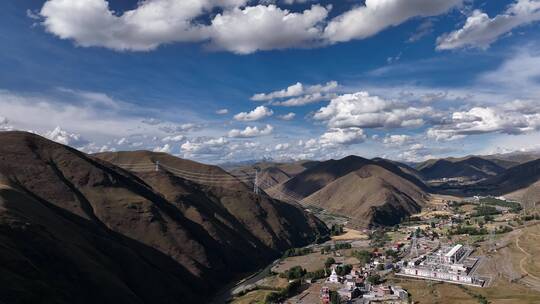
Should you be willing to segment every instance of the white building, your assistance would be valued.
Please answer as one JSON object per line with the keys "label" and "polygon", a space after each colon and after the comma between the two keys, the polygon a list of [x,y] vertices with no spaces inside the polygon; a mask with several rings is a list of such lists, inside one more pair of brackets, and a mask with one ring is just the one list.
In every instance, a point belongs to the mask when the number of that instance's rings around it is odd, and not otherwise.
{"label": "white building", "polygon": [[335,268],[336,267],[332,268],[332,272],[329,278],[328,277],[328,282],[333,283],[340,283],[340,278],[337,274],[335,270]]}
{"label": "white building", "polygon": [[453,264],[458,263],[465,254],[467,251],[463,245],[459,244],[457,244],[449,251],[444,255],[444,262],[448,263],[449,264]]}
{"label": "white building", "polygon": [[[471,250],[459,244],[450,248],[448,247],[439,250],[427,255],[422,259],[414,263],[410,263],[401,270],[397,275],[412,277],[423,279],[470,285],[482,286],[483,282],[472,275],[470,271],[474,268],[474,264],[479,260],[466,257],[470,254]],[[461,262],[465,260],[467,266]]]}
{"label": "white building", "polygon": [[402,273],[410,276],[441,281],[451,281],[469,284],[473,284],[473,278],[465,273],[462,274],[448,271],[444,271],[448,269],[433,269],[417,267],[406,267],[402,269]]}

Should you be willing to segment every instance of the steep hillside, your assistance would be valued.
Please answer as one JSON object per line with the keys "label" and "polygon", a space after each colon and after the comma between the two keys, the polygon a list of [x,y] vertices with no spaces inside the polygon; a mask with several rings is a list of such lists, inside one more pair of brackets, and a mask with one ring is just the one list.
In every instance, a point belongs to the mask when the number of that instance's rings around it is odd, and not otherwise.
{"label": "steep hillside", "polygon": [[322,162],[304,171],[286,182],[275,187],[275,191],[286,191],[291,192],[302,198],[306,197],[321,189],[338,178],[359,169],[365,165],[373,163],[372,161],[356,156],[349,156],[340,160],[330,160]]}
{"label": "steep hillside", "polygon": [[0,185],[0,279],[0,303],[156,303],[197,303],[197,294],[204,294],[208,288],[196,277],[169,257],[151,247],[119,234],[104,230],[94,224],[63,209],[55,207],[47,202],[37,200],[31,196],[7,186]]}
{"label": "steep hillside", "polygon": [[540,179],[540,159],[532,161],[510,168],[503,173],[486,181],[485,184],[490,184],[497,187],[499,191],[503,192],[508,192],[516,189],[520,189],[528,186],[536,182]]}
{"label": "steep hillside", "polygon": [[[201,303],[192,299],[210,296],[214,290],[239,274],[253,270],[274,258],[287,248],[305,245],[327,231],[321,222],[294,206],[250,193],[247,186],[241,182],[232,180],[218,185],[202,184],[179,177],[166,170],[132,173],[103,160],[50,141],[30,133],[18,132],[2,132],[0,136],[0,181],[31,199],[27,200],[29,207],[23,210],[13,209],[19,205],[8,203],[7,214],[17,213],[31,224],[40,225],[41,212],[52,213],[50,222],[73,222],[79,225],[69,232],[62,230],[62,224],[34,235],[32,230],[21,229],[20,239],[28,238],[35,241],[35,250],[48,253],[43,256],[32,254],[24,243],[13,241],[13,260],[24,260],[33,265],[38,265],[44,261],[56,261],[59,275],[78,280],[68,280],[57,288],[53,270],[40,272],[45,281],[54,282],[37,289],[40,293],[51,297],[51,303],[57,300],[57,289],[63,290],[65,294],[82,294],[95,292],[91,287],[78,282],[92,279],[93,273],[70,273],[70,267],[60,268],[71,263],[60,249],[50,250],[46,248],[63,244],[62,240],[86,233],[91,236],[84,245],[98,251],[95,255],[90,250],[94,264],[112,273],[103,276],[119,274],[118,279],[125,285],[141,303]],[[116,157],[118,161],[158,160],[166,164],[208,174],[224,174],[221,169],[164,155],[147,152],[100,154],[103,159]],[[125,251],[134,251],[151,266],[153,271],[167,279],[172,276],[169,284],[151,275],[140,279],[131,277],[144,271],[144,265],[139,268],[136,259],[127,257],[124,265],[130,272],[116,265],[114,253],[106,251],[116,247],[128,247]],[[107,297],[117,297],[108,281],[102,281],[102,290],[110,290],[105,294],[94,293],[95,302],[111,303]],[[18,292],[31,294],[32,282],[21,277]],[[0,237],[10,240],[11,227],[0,230]],[[150,285],[148,293],[141,282],[153,279],[154,288]],[[119,292],[117,303],[130,301]],[[110,261],[97,257],[99,252],[106,252]],[[161,289],[172,285],[161,297],[155,297]],[[111,239],[108,246],[100,239]],[[150,253],[144,257],[142,247]],[[0,292],[0,301],[5,300]]]}
{"label": "steep hillside", "polygon": [[[133,152],[113,152],[96,154],[100,158],[121,161],[138,159],[159,160],[161,166],[159,171],[143,171],[134,173],[171,202],[176,203],[184,215],[193,221],[204,226],[208,232],[225,233],[231,226],[238,232],[242,232],[249,242],[263,242],[265,246],[258,244],[256,248],[264,248],[264,252],[259,253],[259,256],[268,253],[268,246],[275,251],[280,251],[305,241],[313,231],[324,232],[324,226],[315,218],[305,213],[298,208],[267,197],[254,195],[251,187],[247,187],[243,182],[230,179],[224,179],[225,171],[216,166],[207,165],[177,158],[167,154],[143,151]],[[178,176],[175,168],[182,168],[188,178]],[[235,239],[235,235],[224,235],[220,238],[224,241]],[[205,172],[206,176],[196,175],[193,172]],[[214,176],[219,182],[215,182],[208,176]],[[257,241],[253,241],[252,233],[256,236]],[[232,248],[242,248],[236,245]],[[191,172],[188,176],[186,172]]]}
{"label": "steep hillside", "polygon": [[234,175],[241,177],[245,175],[253,176],[256,170],[259,170],[258,178],[262,189],[267,189],[271,187],[284,182],[310,168],[315,166],[320,162],[314,161],[296,161],[298,162],[284,163],[278,163],[266,162],[258,163],[248,166],[243,166],[230,169],[229,172]]}
{"label": "steep hillside", "polygon": [[441,193],[461,196],[488,195],[502,196],[522,202],[526,206],[533,206],[540,203],[540,159],[536,160],[512,167],[500,174],[471,184],[462,186],[454,185],[436,188]]}
{"label": "steep hillside", "polygon": [[160,168],[173,172],[177,175],[195,182],[201,184],[212,186],[221,186],[231,189],[248,191],[250,187],[224,170],[217,166],[203,164],[189,160],[178,158],[166,153],[161,153],[146,151],[124,151],[120,152],[108,152],[93,154],[93,156],[127,169],[133,169],[137,172],[146,171],[151,171],[157,162]]}
{"label": "steep hillside", "polygon": [[469,157],[465,158],[454,158],[431,160],[425,162],[418,165],[415,169],[427,180],[434,180],[446,178],[461,178],[465,180],[478,180],[490,177],[502,173],[505,169],[502,167],[489,160],[478,157]]}
{"label": "steep hillside", "polygon": [[398,162],[381,158],[374,158],[373,161],[378,165],[392,172],[393,172],[401,177],[406,179],[421,189],[425,191],[429,191],[429,189],[423,181],[421,174],[415,169],[405,164]]}
{"label": "steep hillside", "polygon": [[428,196],[421,189],[409,181],[377,165],[367,165],[359,169],[335,180],[323,188],[304,199],[303,203],[320,207],[333,213],[345,215],[351,217],[354,223],[361,226],[380,225],[393,225],[399,223],[401,219],[420,210],[422,204]]}
{"label": "steep hillside", "polygon": [[427,196],[425,192],[426,186],[417,178],[413,175],[406,173],[405,169],[392,162],[380,159],[370,160],[355,156],[351,156],[338,160],[331,160],[323,162],[303,172],[286,182],[278,185],[268,190],[275,195],[283,192],[292,193],[302,199],[302,205],[316,205],[340,214],[352,217],[359,225],[388,224],[395,224],[402,218],[420,209]]}
{"label": "steep hillside", "polygon": [[405,170],[394,163],[390,161],[382,159],[377,159],[371,160],[356,156],[349,156],[339,160],[330,160],[322,162],[304,171],[288,181],[280,185],[275,186],[276,190],[284,190],[292,192],[301,197],[306,197],[321,189],[330,183],[339,178],[357,170],[367,165],[376,165],[386,169],[416,185],[421,188],[426,188],[422,181],[412,174],[410,174]]}
{"label": "steep hillside", "polygon": [[498,176],[488,179],[469,189],[469,193],[477,191],[476,192],[498,195],[504,195],[522,202],[528,205],[533,205],[540,202],[540,159],[532,161],[511,168]]}

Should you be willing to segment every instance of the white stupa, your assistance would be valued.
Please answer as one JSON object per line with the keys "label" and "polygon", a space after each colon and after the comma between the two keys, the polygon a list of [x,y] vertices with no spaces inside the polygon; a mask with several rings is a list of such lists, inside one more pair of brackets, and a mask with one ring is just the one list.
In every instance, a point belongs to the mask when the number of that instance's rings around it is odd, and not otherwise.
{"label": "white stupa", "polygon": [[329,278],[328,277],[328,282],[333,283],[338,283],[340,282],[339,277],[336,272],[334,267],[333,269],[332,267],[332,272]]}

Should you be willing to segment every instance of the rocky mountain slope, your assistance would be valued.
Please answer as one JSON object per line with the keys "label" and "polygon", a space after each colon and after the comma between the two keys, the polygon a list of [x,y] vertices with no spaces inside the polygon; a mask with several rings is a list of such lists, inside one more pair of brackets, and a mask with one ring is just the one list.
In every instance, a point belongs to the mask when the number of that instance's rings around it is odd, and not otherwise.
{"label": "rocky mountain slope", "polygon": [[[295,206],[248,192],[250,188],[241,182],[227,179],[225,183],[200,183],[180,177],[167,170],[133,173],[112,164],[104,159],[121,162],[157,160],[169,166],[202,174],[227,174],[216,167],[178,159],[168,155],[145,152],[113,153],[90,156],[33,134],[22,132],[1,132],[0,137],[0,176],[1,189],[0,228],[4,263],[0,263],[0,271],[3,282],[0,300],[9,303],[31,302],[38,297],[44,301],[66,303],[199,303],[237,275],[254,270],[276,257],[285,249],[305,245],[328,232],[324,224]],[[16,269],[29,270],[22,273]]]}
{"label": "rocky mountain slope", "polygon": [[289,192],[301,198],[304,205],[321,207],[335,213],[351,217],[352,221],[361,226],[380,225],[390,225],[398,223],[400,219],[420,210],[428,195],[425,191],[427,187],[415,176],[406,172],[406,166],[399,167],[396,163],[381,159],[370,160],[355,156],[350,156],[343,159],[324,161],[292,178],[267,190],[273,195],[277,195],[282,192]]}
{"label": "rocky mountain slope", "polygon": [[303,204],[317,206],[334,213],[349,216],[355,224],[362,226],[381,225],[393,225],[399,223],[403,217],[418,212],[427,196],[425,192],[409,181],[379,166],[370,164],[335,180],[303,200]]}

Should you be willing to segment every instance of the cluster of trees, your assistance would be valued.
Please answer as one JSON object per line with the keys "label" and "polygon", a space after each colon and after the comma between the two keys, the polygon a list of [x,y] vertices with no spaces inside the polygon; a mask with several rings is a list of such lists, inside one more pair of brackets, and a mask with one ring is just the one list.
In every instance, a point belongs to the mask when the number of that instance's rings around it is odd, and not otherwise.
{"label": "cluster of trees", "polygon": [[311,279],[315,279],[315,280],[323,278],[324,278],[332,271],[327,267],[311,272],[306,272],[308,271],[300,266],[296,266],[292,267],[283,273],[282,273],[278,275],[282,278],[286,278],[289,280],[299,280],[303,278]]}
{"label": "cluster of trees", "polygon": [[370,262],[373,256],[371,252],[365,250],[357,251],[356,250],[352,252],[352,256],[353,256],[358,259],[361,264],[366,264]]}
{"label": "cluster of trees", "polygon": [[330,257],[326,259],[325,264],[325,268],[328,268],[336,262],[334,258]]}
{"label": "cluster of trees", "polygon": [[367,280],[368,282],[373,285],[377,285],[381,283],[381,278],[379,274],[374,274],[369,276],[368,275]]}
{"label": "cluster of trees", "polygon": [[532,214],[530,215],[525,215],[521,217],[522,222],[523,221],[540,220],[540,215],[536,214],[532,215]]}
{"label": "cluster of trees", "polygon": [[519,203],[515,202],[497,199],[498,198],[486,197],[488,198],[484,198],[480,199],[480,203],[481,203],[494,206],[498,206],[502,207],[509,208],[511,212],[515,212],[516,213],[522,210],[522,206]]}
{"label": "cluster of trees", "polygon": [[330,303],[333,304],[340,304],[341,302],[341,300],[339,294],[335,291],[330,291]]}
{"label": "cluster of trees", "polygon": [[319,269],[315,271],[306,273],[305,278],[316,280],[327,277],[326,276],[330,273],[330,270],[327,268],[323,269]]}
{"label": "cluster of trees", "polygon": [[348,249],[352,248],[352,245],[349,243],[336,243],[333,248],[331,245],[327,245],[322,248],[321,251],[322,254],[326,253],[330,253],[330,252],[342,249]]}
{"label": "cluster of trees", "polygon": [[412,238],[415,234],[417,238],[418,237],[424,236],[426,235],[424,231],[425,230],[423,230],[420,228],[418,226],[411,236]]}
{"label": "cluster of trees", "polygon": [[344,276],[350,273],[352,269],[352,266],[348,264],[344,264],[346,265],[341,265],[336,267],[336,273],[340,276]]}
{"label": "cluster of trees", "polygon": [[391,249],[389,249],[385,251],[386,256],[392,257],[395,261],[398,258],[399,254],[399,252]]}
{"label": "cluster of trees", "polygon": [[310,248],[293,248],[285,251],[283,255],[283,258],[289,257],[300,256],[306,255],[311,253],[314,251]]}
{"label": "cluster of trees", "polygon": [[267,295],[265,299],[265,303],[271,304],[284,302],[283,301],[286,299],[293,296],[297,292],[301,285],[301,284],[300,280],[296,280],[289,283],[286,287],[279,291],[273,292]]}
{"label": "cluster of trees", "polygon": [[505,225],[506,226],[502,226],[498,228],[495,232],[495,233],[500,234],[502,234],[507,233],[512,231],[514,230],[510,227]]}
{"label": "cluster of trees", "polygon": [[303,278],[307,273],[307,271],[300,266],[295,266],[291,268],[283,273],[282,272],[279,276],[283,278],[287,278],[289,280],[295,280]]}
{"label": "cluster of trees", "polygon": [[390,239],[386,233],[383,229],[378,229],[376,230],[370,234],[369,239],[370,237],[370,246],[373,247],[384,247],[384,246]]}
{"label": "cluster of trees", "polygon": [[492,206],[485,205],[483,206],[477,206],[476,208],[476,212],[472,215],[473,217],[484,216],[489,215],[487,216],[494,215],[502,213],[496,209],[496,208]]}
{"label": "cluster of trees", "polygon": [[451,218],[450,217],[450,215],[446,214],[435,214],[434,217],[436,219],[443,219],[443,220]]}
{"label": "cluster of trees", "polygon": [[338,243],[334,245],[334,249],[337,250],[344,249],[348,249],[352,248],[352,245],[349,243]]}
{"label": "cluster of trees", "polygon": [[488,234],[488,232],[486,228],[479,228],[468,226],[461,226],[461,225],[449,231],[449,235],[458,235],[462,234],[475,235],[483,235]]}
{"label": "cluster of trees", "polygon": [[344,233],[344,229],[343,225],[335,224],[331,226],[331,235],[334,236],[342,235]]}

